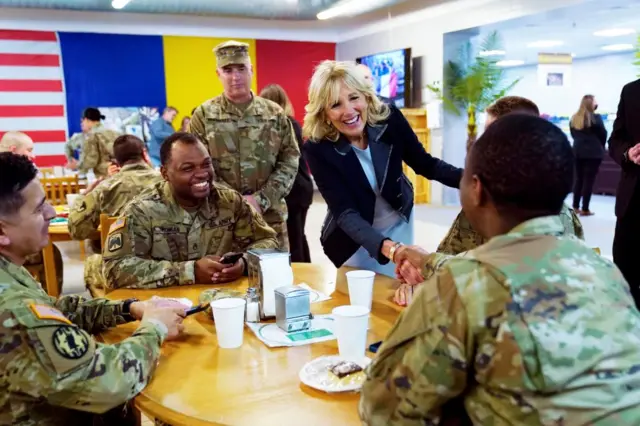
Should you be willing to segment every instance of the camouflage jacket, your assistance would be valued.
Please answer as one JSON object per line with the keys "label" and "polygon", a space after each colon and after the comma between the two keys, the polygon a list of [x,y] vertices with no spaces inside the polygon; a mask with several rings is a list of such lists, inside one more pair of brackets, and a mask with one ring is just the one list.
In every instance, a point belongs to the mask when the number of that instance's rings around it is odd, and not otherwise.
{"label": "camouflage jacket", "polygon": [[[487,240],[473,229],[469,221],[463,211],[460,212],[453,223],[447,234],[440,243],[436,252],[445,254],[456,255],[471,250],[485,243]],[[560,216],[565,232],[569,235],[574,235],[583,240],[584,240],[584,234],[582,225],[574,210],[563,204]]]}
{"label": "camouflage jacket", "polygon": [[617,268],[573,236],[563,236],[563,225],[558,217],[550,216],[528,221],[461,257],[450,258],[417,292],[412,303],[402,312],[368,369],[360,400],[360,415],[366,425],[428,425],[451,424],[465,413],[473,424],[487,426],[528,425],[640,425],[640,315],[630,294],[628,285]]}
{"label": "camouflage jacket", "polygon": [[208,255],[222,255],[229,252],[244,251],[251,248],[277,248],[276,234],[265,222],[263,218],[235,191],[214,182],[209,198],[193,213],[184,210],[175,200],[168,182],[161,182],[127,206],[119,219],[111,226],[108,239],[103,250],[104,274],[109,288],[154,288],[195,283],[194,262]]}
{"label": "camouflage jacket", "polygon": [[190,131],[207,143],[217,177],[231,187],[243,195],[254,194],[262,210],[264,218],[268,224],[285,222],[287,215],[285,197],[290,191],[297,173],[300,154],[291,123],[282,109],[275,103],[254,95],[252,102],[244,111],[229,102],[225,96],[221,95],[206,102],[196,109],[190,122]]}
{"label": "camouflage jacket", "polygon": [[110,216],[119,216],[128,202],[148,188],[162,180],[162,176],[148,165],[143,163],[126,165],[116,174],[104,180],[86,195],[78,197],[70,209],[68,221],[69,232],[73,239],[81,240],[87,238],[98,228],[100,221],[100,215],[104,213]]}
{"label": "camouflage jacket", "polygon": [[85,137],[84,133],[76,133],[66,142],[64,147],[65,155],[68,161],[75,159],[75,151],[81,151],[84,143]]}
{"label": "camouflage jacket", "polygon": [[92,413],[102,413],[131,399],[145,387],[155,369],[166,332],[150,323],[143,322],[132,336],[116,345],[106,345],[96,342],[91,335],[125,322],[121,302],[102,299],[86,300],[78,296],[64,296],[57,300],[47,295],[27,271],[0,256],[0,371],[0,424],[31,426],[62,426],[91,424]]}
{"label": "camouflage jacket", "polygon": [[106,177],[108,174],[108,167],[113,156],[113,144],[115,140],[120,134],[99,124],[93,127],[87,135],[83,144],[80,159],[77,166],[80,173],[85,174],[92,168],[96,177]]}

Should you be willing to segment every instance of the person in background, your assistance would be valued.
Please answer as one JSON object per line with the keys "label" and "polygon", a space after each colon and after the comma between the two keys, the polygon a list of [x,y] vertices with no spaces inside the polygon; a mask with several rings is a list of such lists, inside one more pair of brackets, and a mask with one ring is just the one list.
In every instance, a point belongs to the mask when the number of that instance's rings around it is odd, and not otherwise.
{"label": "person in background", "polygon": [[336,267],[349,266],[370,270],[395,277],[393,261],[395,251],[404,244],[413,244],[413,189],[402,169],[403,162],[410,166],[417,174],[455,188],[459,186],[462,170],[433,157],[426,152],[402,113],[396,107],[382,103],[353,62],[323,61],[316,69],[311,81],[303,132],[311,139],[302,147],[319,190],[327,203],[328,212],[321,231],[321,242],[326,254]]}
{"label": "person in background", "polygon": [[66,168],[78,171],[85,176],[92,169],[97,178],[107,177],[113,154],[113,143],[120,134],[105,127],[101,122],[105,117],[98,109],[90,107],[84,110],[81,122],[81,127],[82,131],[86,136],[81,150],[80,161],[74,159],[67,164]]}
{"label": "person in background", "polygon": [[616,195],[615,211],[617,219],[613,244],[613,260],[620,269],[628,282],[637,305],[640,310],[640,268],[638,267],[637,250],[640,245],[640,186],[637,181],[640,174],[640,79],[623,86],[617,113],[609,143],[609,153],[612,159],[621,166],[622,172]]}
{"label": "person in background", "polygon": [[151,123],[149,131],[150,131],[150,138],[148,143],[149,153],[153,167],[157,167],[160,166],[160,148],[164,140],[175,132],[172,123],[178,113],[176,108],[169,106],[164,109],[162,116]]}
{"label": "person in background", "polygon": [[578,239],[566,233],[558,215],[572,186],[574,159],[570,143],[561,129],[544,119],[528,115],[512,114],[496,120],[472,146],[467,157],[460,192],[463,210],[474,228],[490,241],[463,256],[450,259],[423,284],[410,305],[400,315],[366,371],[359,408],[363,425],[377,426],[456,424],[496,425],[640,425],[640,351],[640,315],[629,293],[629,286],[617,268]]}
{"label": "person in background", "polygon": [[362,74],[364,79],[370,84],[373,85],[373,77],[371,69],[365,64],[361,63],[358,63],[357,66],[358,70],[360,70]]}
{"label": "person in background", "polygon": [[[607,131],[600,115],[595,113],[598,106],[593,95],[585,95],[582,99],[579,109],[570,119],[570,130],[573,141],[573,147],[576,161],[575,167],[576,177],[573,190],[573,208],[580,216],[588,216],[593,215],[589,208],[594,183],[601,163],[605,153],[605,146],[607,138]],[[582,197],[582,208],[579,207]]]}
{"label": "person in background", "polygon": [[[117,163],[121,168],[119,173],[102,181],[97,181],[87,189],[84,195],[79,196],[70,208],[68,220],[69,232],[73,239],[82,240],[90,237],[100,226],[100,214],[107,214],[112,217],[120,215],[128,203],[146,190],[162,180],[160,173],[153,169],[143,141],[132,135],[121,135],[114,143],[114,157]],[[105,292],[104,278],[102,272],[102,255],[95,254],[86,258],[84,273],[87,288],[93,297],[104,296]]]}
{"label": "person in background", "polygon": [[34,153],[34,144],[32,139],[25,133],[16,131],[7,131],[0,139],[0,152],[11,152],[18,155],[22,155],[26,157],[31,161],[34,161],[36,157]]}
{"label": "person in background", "polygon": [[290,120],[279,105],[251,93],[251,84],[253,72],[247,44],[231,40],[214,47],[217,64],[217,73],[224,89],[223,94],[207,101],[195,110],[190,123],[190,131],[207,143],[217,179],[239,192],[264,218],[267,223],[277,232],[280,250],[289,251],[289,245],[286,222],[287,218],[286,196],[291,189],[298,169],[300,153]]}
{"label": "person in background", "polygon": [[155,288],[171,286],[197,284],[219,284],[239,279],[247,270],[247,258],[241,258],[232,265],[220,262],[223,255],[232,253],[243,253],[252,248],[277,248],[276,233],[265,222],[260,214],[236,191],[214,181],[214,173],[211,159],[204,144],[194,134],[178,132],[166,139],[161,148],[161,171],[164,181],[158,183],[126,206],[119,219],[112,225],[103,251],[104,273],[108,289],[123,288]]}
{"label": "person in background", "polygon": [[[310,251],[305,233],[305,227],[308,210],[313,201],[313,185],[304,156],[301,155],[297,174],[290,192],[285,198],[288,213],[287,222],[291,260],[291,262],[311,263]],[[281,86],[276,84],[269,84],[261,91],[260,97],[274,102],[282,107],[291,122],[299,149],[302,150],[303,141],[301,125],[294,117],[293,109],[287,94]]]}
{"label": "person in background", "polygon": [[[135,299],[120,301],[101,299],[88,300],[76,295],[64,296],[56,300],[48,295],[23,266],[26,257],[41,250],[48,243],[48,225],[56,212],[46,200],[44,191],[37,177],[37,169],[26,157],[3,152],[0,156],[0,297],[0,335],[2,339],[0,360],[3,370],[0,380],[0,418],[4,424],[42,425],[55,426],[104,424],[131,425],[134,419],[122,417],[125,412],[133,415],[132,407],[123,412],[122,405],[137,395],[148,383],[158,363],[161,345],[165,340],[179,337],[185,308],[160,308],[149,302],[140,302]],[[92,336],[117,325],[138,320],[142,320],[132,336],[115,345],[106,345],[95,341]]]}
{"label": "person in background", "polygon": [[180,130],[182,132],[188,132],[190,120],[190,116],[186,116],[182,118]]}
{"label": "person in background", "polygon": [[66,158],[68,163],[79,159],[86,136],[84,132],[80,132],[74,134],[65,144],[64,149]]}

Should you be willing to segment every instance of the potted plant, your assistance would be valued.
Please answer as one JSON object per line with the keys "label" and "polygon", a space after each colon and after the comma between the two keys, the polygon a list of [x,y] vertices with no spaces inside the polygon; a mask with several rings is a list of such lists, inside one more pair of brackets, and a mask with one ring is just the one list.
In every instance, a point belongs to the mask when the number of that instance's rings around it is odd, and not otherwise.
{"label": "potted plant", "polygon": [[460,116],[463,110],[467,115],[467,149],[475,142],[477,135],[477,113],[483,111],[499,98],[504,97],[521,79],[506,83],[504,76],[505,70],[497,65],[498,59],[490,53],[501,49],[501,41],[497,32],[493,32],[484,39],[480,46],[480,50],[476,52],[471,42],[467,42],[461,46],[458,61],[449,61],[445,64],[443,89],[438,82],[427,86],[443,103],[445,109]]}

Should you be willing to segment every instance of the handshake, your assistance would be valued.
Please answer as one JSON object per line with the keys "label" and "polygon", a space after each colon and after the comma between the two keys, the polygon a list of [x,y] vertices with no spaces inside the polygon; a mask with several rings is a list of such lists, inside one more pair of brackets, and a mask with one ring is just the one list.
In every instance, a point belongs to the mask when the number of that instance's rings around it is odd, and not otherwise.
{"label": "handshake", "polygon": [[392,259],[396,266],[395,271],[397,279],[399,279],[401,283],[400,287],[397,289],[394,298],[394,302],[401,306],[407,306],[411,301],[415,290],[417,290],[417,286],[424,281],[422,270],[426,263],[429,253],[420,247],[415,245],[409,246],[402,245],[396,249]]}

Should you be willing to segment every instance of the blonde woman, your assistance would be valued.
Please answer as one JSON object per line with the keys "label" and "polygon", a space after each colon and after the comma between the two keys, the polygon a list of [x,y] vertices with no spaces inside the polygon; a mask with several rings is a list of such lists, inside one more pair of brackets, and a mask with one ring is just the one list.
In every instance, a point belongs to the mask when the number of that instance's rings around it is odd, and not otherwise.
{"label": "blonde woman", "polygon": [[382,103],[353,62],[325,61],[317,67],[311,81],[303,132],[311,139],[303,148],[314,179],[328,206],[328,213],[322,228],[321,239],[325,253],[337,267],[344,265],[367,269],[395,277],[393,261],[395,252],[401,245],[413,243],[413,189],[402,170],[403,160],[418,174],[455,188],[459,187],[462,171],[428,154],[424,149],[401,112],[395,107]]}
{"label": "blonde woman", "polygon": [[313,185],[302,150],[303,140],[301,126],[295,118],[291,103],[284,89],[279,84],[270,84],[263,88],[260,97],[270,100],[282,107],[291,122],[301,155],[297,173],[291,190],[285,198],[288,212],[287,221],[287,228],[289,239],[289,249],[292,262],[311,263],[310,251],[305,233],[306,217],[313,200]]}
{"label": "blonde woman", "polygon": [[[596,176],[605,153],[605,146],[607,138],[607,133],[602,118],[596,112],[598,105],[593,95],[585,95],[582,99],[579,110],[572,117],[570,123],[570,129],[573,140],[573,148],[575,156],[575,178],[573,192],[573,208],[579,215],[586,216],[594,215],[589,208],[590,201]],[[582,209],[579,205],[582,198]]]}

